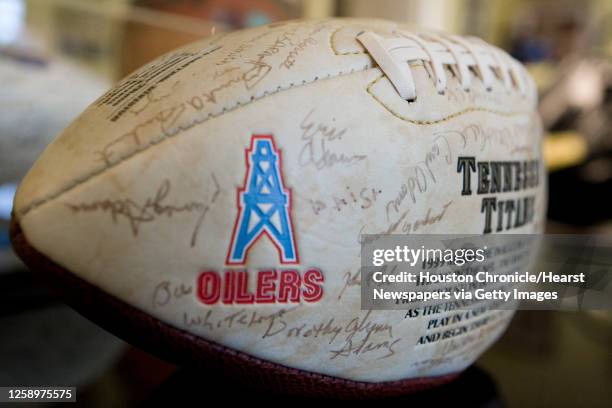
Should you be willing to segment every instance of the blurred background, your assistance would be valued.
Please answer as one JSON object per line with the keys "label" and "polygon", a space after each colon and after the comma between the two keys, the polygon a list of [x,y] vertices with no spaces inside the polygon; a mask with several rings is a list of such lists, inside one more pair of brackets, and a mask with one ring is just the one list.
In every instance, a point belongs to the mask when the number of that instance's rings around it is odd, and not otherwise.
{"label": "blurred background", "polygon": [[[176,47],[212,34],[294,18],[378,17],[459,34],[478,36],[504,49],[528,66],[539,87],[541,113],[546,132],[544,151],[549,174],[549,233],[611,233],[612,223],[612,0],[75,0],[0,0],[0,328],[0,385],[78,385],[80,403],[92,406],[122,406],[174,400],[178,394],[188,395],[208,383],[211,394],[229,387],[221,379],[175,367],[127,345],[76,314],[40,287],[12,253],[8,239],[8,223],[15,186],[47,143],[90,103],[115,82],[153,58]],[[457,384],[413,398],[406,403],[450,403],[468,406],[608,406],[612,400],[612,315],[604,313],[519,312],[505,336]]]}

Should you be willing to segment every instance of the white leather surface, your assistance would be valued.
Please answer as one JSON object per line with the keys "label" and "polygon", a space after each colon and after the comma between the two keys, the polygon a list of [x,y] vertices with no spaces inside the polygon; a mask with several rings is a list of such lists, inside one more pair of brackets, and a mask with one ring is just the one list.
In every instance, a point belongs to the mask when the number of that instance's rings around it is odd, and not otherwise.
{"label": "white leather surface", "polygon": [[[405,319],[402,311],[360,311],[360,286],[346,286],[347,274],[358,275],[360,261],[359,234],[385,232],[402,218],[396,233],[482,233],[481,196],[461,196],[461,176],[456,170],[458,156],[475,156],[480,160],[530,160],[540,158],[541,129],[535,110],[535,91],[531,82],[526,96],[505,87],[501,78],[494,79],[491,93],[485,90],[479,78],[472,78],[470,92],[462,91],[459,78],[449,75],[446,92],[441,96],[423,63],[408,63],[417,87],[417,101],[404,101],[354,37],[364,29],[390,36],[395,24],[376,21],[333,20],[318,22],[292,22],[214,37],[184,48],[182,52],[201,53],[197,59],[156,86],[115,121],[110,120],[118,107],[95,103],[49,146],[25,179],[16,195],[16,212],[28,241],[45,255],[92,284],[174,326],[259,357],[289,366],[356,380],[378,381],[444,374],[466,367],[503,332],[513,312],[490,311],[491,323],[456,342],[444,341],[416,347],[416,339],[426,332],[427,319]],[[313,266],[325,274],[324,295],[320,302],[297,305],[202,305],[194,294],[197,275],[204,270],[230,270],[225,258],[237,212],[237,190],[242,187],[246,171],[245,156],[252,134],[271,134],[282,153],[281,169],[285,185],[292,190],[291,213],[300,261],[294,269],[304,271]],[[251,250],[244,270],[282,269],[277,252],[267,239],[259,239]],[[148,211],[143,222],[133,217],[137,207],[153,199],[165,185],[164,204],[178,207],[198,202],[198,211],[157,214]],[[385,330],[371,334],[370,342],[381,347],[367,352],[336,353],[367,337],[367,329],[350,334],[355,323],[386,324]],[[536,221],[512,232],[541,232],[546,208],[544,173],[538,187],[527,192],[536,196]],[[167,303],[155,297],[160,284],[179,289]],[[414,229],[427,212],[444,214],[439,221]],[[377,190],[376,200],[353,202],[352,195]],[[131,218],[100,203],[128,206],[134,211]],[[339,330],[333,333],[309,330],[331,321]],[[503,199],[522,197],[526,191],[500,193]],[[74,211],[75,206],[96,204],[94,211]]]}

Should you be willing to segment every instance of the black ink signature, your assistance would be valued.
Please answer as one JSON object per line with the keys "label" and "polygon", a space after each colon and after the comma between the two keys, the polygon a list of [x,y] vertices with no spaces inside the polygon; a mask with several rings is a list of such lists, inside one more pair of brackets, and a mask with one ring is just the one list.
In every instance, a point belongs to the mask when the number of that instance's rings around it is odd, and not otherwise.
{"label": "black ink signature", "polygon": [[367,158],[367,155],[346,155],[343,153],[335,153],[329,150],[328,144],[341,139],[347,132],[346,128],[341,129],[321,123],[310,120],[310,116],[314,113],[314,109],[309,112],[300,125],[300,127],[303,132],[301,138],[305,142],[299,154],[299,162],[300,166],[304,167],[308,165],[313,165],[318,170],[338,164],[349,166]]}
{"label": "black ink signature", "polygon": [[271,337],[284,330],[287,324],[284,319],[286,314],[298,309],[301,305],[297,305],[292,307],[282,308],[272,313],[264,314],[244,309],[240,309],[234,312],[218,317],[214,316],[211,309],[204,316],[198,315],[191,315],[185,312],[183,315],[183,323],[188,328],[193,326],[197,326],[205,328],[211,331],[218,329],[230,329],[243,327],[247,328],[265,326],[265,331],[261,338]]}
{"label": "black ink signature", "polygon": [[206,101],[213,104],[217,103],[217,93],[236,84],[243,83],[246,89],[249,90],[266,77],[271,70],[271,66],[261,60],[246,61],[251,67],[243,72],[242,70],[235,68],[224,70],[221,76],[230,74],[233,75],[229,79],[210,90],[202,94]]}
{"label": "black ink signature", "polygon": [[115,155],[114,148],[115,146],[123,143],[127,144],[131,144],[136,147],[147,145],[142,141],[144,130],[149,126],[158,126],[164,135],[170,135],[172,127],[183,114],[186,110],[185,103],[180,104],[161,110],[150,118],[133,127],[132,129],[106,144],[101,151],[96,152],[107,167],[112,165],[112,163],[120,159],[120,157],[112,157]]}
{"label": "black ink signature", "polygon": [[162,307],[168,304],[175,299],[179,299],[184,296],[191,294],[193,290],[192,286],[181,283],[173,286],[170,281],[161,281],[155,288],[152,301],[153,307]]}
{"label": "black ink signature", "polygon": [[442,134],[438,134],[434,139],[429,151],[425,153],[423,160],[419,161],[416,165],[406,170],[407,175],[398,192],[396,197],[392,200],[388,201],[385,208],[387,221],[391,220],[391,213],[399,214],[402,206],[408,197],[413,204],[416,204],[420,196],[428,191],[430,187],[438,182],[435,171],[432,165],[441,163],[450,166],[453,162],[453,151],[446,135]]}
{"label": "black ink signature", "polygon": [[159,187],[154,196],[146,199],[142,204],[130,198],[122,199],[110,199],[98,200],[87,203],[80,203],[76,204],[68,203],[65,205],[74,213],[84,213],[100,211],[110,213],[114,224],[122,217],[128,220],[133,236],[138,236],[142,224],[152,222],[161,216],[165,216],[169,218],[176,214],[185,213],[199,213],[192,234],[190,243],[191,247],[195,246],[199,230],[206,214],[209,210],[210,206],[215,202],[220,192],[220,187],[214,174],[210,174],[214,185],[214,190],[208,205],[203,201],[193,201],[178,205],[164,203],[171,191],[171,184],[169,180],[164,180]]}
{"label": "black ink signature", "polygon": [[355,286],[359,286],[361,285],[361,281],[359,272],[354,272],[356,273],[352,274],[351,271],[347,271],[343,276],[345,281],[345,283],[343,287],[339,293],[337,298],[339,301],[342,297],[344,293],[347,288]]}
{"label": "black ink signature", "polygon": [[[392,326],[388,324],[381,324],[370,320],[371,310],[369,310],[363,318],[356,317],[349,322],[343,332],[348,333],[341,348],[334,350],[329,350],[332,355],[330,359],[334,359],[338,357],[348,357],[352,354],[356,355],[368,353],[382,349],[388,352],[378,359],[388,358],[394,354],[393,346],[397,344],[401,339],[393,339]],[[382,341],[371,341],[371,337],[379,333],[386,334],[387,338]],[[358,335],[363,335],[360,340]]]}

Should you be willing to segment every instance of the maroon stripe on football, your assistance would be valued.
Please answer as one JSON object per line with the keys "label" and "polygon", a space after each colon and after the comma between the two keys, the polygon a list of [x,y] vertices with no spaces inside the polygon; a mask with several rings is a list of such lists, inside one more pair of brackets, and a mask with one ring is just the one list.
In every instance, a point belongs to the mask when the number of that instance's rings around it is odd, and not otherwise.
{"label": "maroon stripe on football", "polygon": [[35,273],[39,274],[62,299],[84,316],[131,344],[174,363],[184,366],[198,366],[235,380],[251,388],[261,388],[274,392],[293,395],[350,399],[355,398],[372,398],[402,395],[444,384],[457,377],[458,373],[444,376],[372,383],[348,380],[297,369],[266,361],[201,338],[171,326],[147,314],[104,292],[61,267],[29,245],[18,222],[13,216],[10,229],[11,240],[16,253]]}

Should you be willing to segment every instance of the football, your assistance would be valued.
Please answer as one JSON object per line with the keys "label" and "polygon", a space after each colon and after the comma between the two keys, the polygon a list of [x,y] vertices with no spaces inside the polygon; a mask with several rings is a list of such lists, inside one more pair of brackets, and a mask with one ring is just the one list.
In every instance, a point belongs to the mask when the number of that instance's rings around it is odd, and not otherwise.
{"label": "football", "polygon": [[401,394],[447,382],[475,361],[503,332],[514,314],[511,310],[487,310],[484,322],[450,339],[432,335],[441,330],[423,316],[408,319],[404,310],[361,310],[360,247],[362,234],[444,234],[537,233],[543,231],[546,203],[536,88],[523,66],[499,49],[477,39],[415,30],[387,21],[334,19],[288,22],[216,35],[169,53],[129,75],[91,105],[47,147],[18,187],[13,208],[11,238],[18,255],[45,279],[80,313],[131,343],[176,363],[202,366],[248,384],[290,394],[344,397],[375,397]]}

